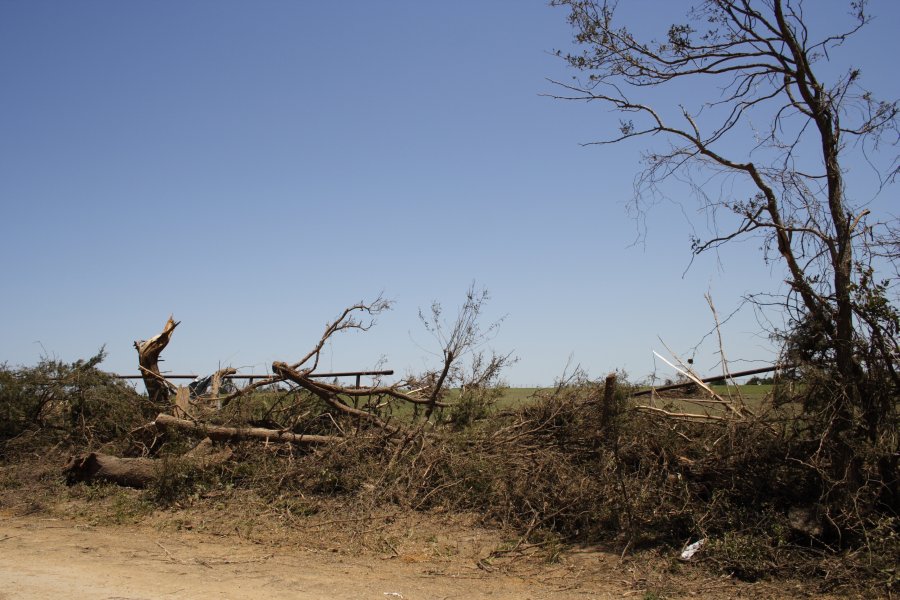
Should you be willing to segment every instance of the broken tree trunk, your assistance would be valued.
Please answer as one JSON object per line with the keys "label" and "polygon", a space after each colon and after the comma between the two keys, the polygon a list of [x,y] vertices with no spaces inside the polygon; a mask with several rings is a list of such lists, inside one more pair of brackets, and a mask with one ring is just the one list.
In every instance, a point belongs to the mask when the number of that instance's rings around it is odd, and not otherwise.
{"label": "broken tree trunk", "polygon": [[342,442],[344,438],[336,436],[297,434],[285,431],[253,427],[232,427],[212,425],[178,418],[167,414],[159,414],[154,422],[157,427],[163,429],[174,429],[197,435],[205,436],[216,441],[230,441],[257,440],[269,442],[283,441],[298,444],[322,444]]}
{"label": "broken tree trunk", "polygon": [[139,368],[151,402],[159,406],[168,405],[171,392],[170,385],[161,374],[158,364],[160,354],[170,341],[172,333],[179,323],[173,320],[171,314],[162,331],[151,339],[144,341],[135,341],[134,345],[139,355]]}
{"label": "broken tree trunk", "polygon": [[82,481],[90,481],[98,479],[112,482],[122,486],[144,488],[158,477],[157,460],[146,458],[121,458],[109,455],[91,452],[74,456],[63,469],[68,484],[72,484]]}
{"label": "broken tree trunk", "polygon": [[209,396],[213,398],[218,398],[220,393],[220,388],[224,380],[228,377],[235,374],[237,371],[233,368],[224,368],[218,370],[213,374],[209,392]]}
{"label": "broken tree trunk", "polygon": [[[165,461],[161,459],[141,458],[123,458],[94,452],[78,454],[71,458],[63,470],[68,484],[84,481],[104,480],[126,487],[144,488],[159,478],[163,473]],[[220,464],[232,457],[232,451],[227,448],[216,451],[210,439],[206,438],[194,448],[183,455],[174,459],[184,465],[196,468],[206,468]]]}

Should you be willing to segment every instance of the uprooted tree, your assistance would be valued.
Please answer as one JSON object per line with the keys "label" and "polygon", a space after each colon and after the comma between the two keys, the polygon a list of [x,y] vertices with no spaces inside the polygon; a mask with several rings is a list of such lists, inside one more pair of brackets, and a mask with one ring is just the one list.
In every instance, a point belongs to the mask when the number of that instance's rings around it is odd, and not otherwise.
{"label": "uprooted tree", "polygon": [[[825,483],[825,500],[837,500],[844,510],[856,510],[873,500],[900,511],[897,474],[900,439],[898,432],[898,313],[891,280],[881,273],[897,269],[898,221],[848,192],[844,173],[854,152],[872,164],[886,163],[876,187],[893,181],[896,175],[897,101],[879,101],[861,85],[861,70],[855,66],[837,74],[830,64],[832,55],[871,21],[864,1],[850,2],[852,21],[844,31],[816,33],[801,0],[704,0],[689,11],[687,22],[674,24],[657,39],[644,39],[618,22],[616,3],[593,0],[553,0],[552,5],[568,7],[576,49],[557,53],[581,74],[556,98],[594,102],[620,114],[618,132],[594,144],[613,144],[640,137],[667,143],[644,153],[644,168],[636,180],[635,206],[639,211],[665,180],[687,181],[716,229],[709,239],[693,239],[693,253],[699,254],[737,239],[755,235],[763,240],[764,260],[776,255],[785,268],[789,290],[782,301],[791,325],[782,337],[789,361],[802,363],[806,370],[806,422],[814,421],[816,443],[802,460],[820,473]],[[695,97],[702,88],[710,91],[708,98]],[[665,93],[679,93],[679,106]],[[693,96],[685,97],[685,84],[691,84]]]}

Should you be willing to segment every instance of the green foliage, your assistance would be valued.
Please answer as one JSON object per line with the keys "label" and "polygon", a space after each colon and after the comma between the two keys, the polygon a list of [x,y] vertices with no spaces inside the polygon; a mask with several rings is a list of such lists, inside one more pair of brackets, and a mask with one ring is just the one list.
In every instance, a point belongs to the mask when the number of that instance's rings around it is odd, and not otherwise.
{"label": "green foliage", "polygon": [[463,428],[468,427],[479,421],[489,418],[494,412],[498,401],[504,396],[505,388],[491,386],[487,387],[479,386],[470,386],[462,389],[446,412],[446,419],[457,428]]}
{"label": "green foliage", "polygon": [[757,534],[737,532],[726,532],[720,537],[714,538],[706,552],[715,557],[716,562],[721,569],[743,580],[754,581],[772,574],[775,569],[776,564],[773,558],[772,547],[766,538]]}
{"label": "green foliage", "polygon": [[164,456],[159,462],[157,469],[157,476],[146,490],[147,497],[156,505],[167,506],[177,503],[194,494],[203,483],[210,479],[210,475],[201,470],[197,465],[174,456]]}
{"label": "green foliage", "polygon": [[0,369],[0,445],[28,433],[87,446],[94,446],[122,438],[128,431],[143,422],[148,415],[149,404],[130,386],[97,368],[105,355],[102,350],[90,359],[68,363],[44,358],[36,367],[13,369],[4,364]]}
{"label": "green foliage", "polygon": [[359,440],[358,442],[345,446],[336,445],[319,448],[299,459],[297,466],[288,476],[293,480],[292,485],[299,489],[326,496],[355,494],[368,482],[372,481],[383,468],[382,463],[384,445],[374,440]]}

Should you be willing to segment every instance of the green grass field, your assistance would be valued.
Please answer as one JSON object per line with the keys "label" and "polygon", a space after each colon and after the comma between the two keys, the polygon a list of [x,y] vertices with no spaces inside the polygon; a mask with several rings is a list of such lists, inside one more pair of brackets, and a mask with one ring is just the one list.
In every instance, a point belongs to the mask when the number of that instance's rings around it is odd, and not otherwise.
{"label": "green grass field", "polygon": [[[714,385],[710,387],[718,394],[726,399],[740,400],[752,410],[759,407],[772,390],[773,385],[746,385],[736,386]],[[506,389],[495,405],[495,409],[501,411],[515,409],[533,401],[540,391],[552,391],[552,388],[520,387],[512,387]],[[658,407],[666,407],[671,410],[694,413],[720,414],[723,407],[712,405],[699,405],[686,398],[671,396],[656,399],[651,405]],[[414,406],[401,402],[395,404],[391,414],[393,418],[411,418]],[[444,401],[451,405],[458,397],[458,390],[449,390]],[[641,405],[650,404],[650,395],[635,397],[635,403]],[[263,405],[268,406],[278,398],[280,394],[272,394],[261,401]],[[362,406],[366,400],[359,398],[357,404]],[[353,399],[345,398],[349,405],[354,405]],[[257,392],[259,398],[268,392]],[[704,394],[695,394],[699,398],[704,398]]]}
{"label": "green grass field", "polygon": [[[766,398],[770,396],[773,387],[770,383],[762,385],[741,385],[737,386],[717,385],[709,386],[724,399],[742,403],[753,411],[761,407]],[[717,415],[722,414],[724,408],[720,405],[698,404],[685,398],[670,397],[659,398],[652,404],[658,407],[666,407],[670,410],[689,413]],[[500,410],[513,409],[531,401],[542,388],[509,388],[503,396],[497,403],[496,408]],[[635,397],[635,403],[641,405],[650,403],[650,395]],[[697,398],[704,398],[704,394],[696,394]]]}
{"label": "green grass field", "polygon": [[[737,386],[717,385],[710,386],[716,393],[726,399],[739,398],[751,406],[759,405],[771,392],[773,387],[770,383],[762,385],[741,385]],[[514,408],[528,402],[533,399],[536,393],[545,388],[508,388],[497,404],[498,409],[505,409]],[[643,399],[649,399],[649,396],[644,396]]]}
{"label": "green grass field", "polygon": [[764,397],[770,393],[773,388],[773,384],[762,384],[760,385],[742,385],[736,386],[716,385],[710,386],[716,393],[724,397],[735,394],[739,394],[746,399],[759,399]]}
{"label": "green grass field", "polygon": [[[710,386],[716,393],[726,399],[740,397],[750,405],[759,404],[772,390],[773,386],[769,384],[762,385],[744,385],[736,386],[716,385]],[[535,394],[543,390],[549,390],[553,388],[521,387],[511,387],[506,389],[503,395],[497,402],[496,407],[501,410],[515,408],[529,402],[534,399]],[[446,399],[447,402],[453,402],[458,394],[458,390],[450,390]],[[650,396],[644,396],[646,400]]]}

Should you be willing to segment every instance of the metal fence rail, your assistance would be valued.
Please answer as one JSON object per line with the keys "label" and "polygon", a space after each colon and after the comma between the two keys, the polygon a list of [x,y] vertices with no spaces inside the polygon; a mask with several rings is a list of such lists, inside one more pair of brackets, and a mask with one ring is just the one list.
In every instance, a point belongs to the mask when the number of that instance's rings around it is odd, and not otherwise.
{"label": "metal fence rail", "polygon": [[[323,373],[312,373],[307,376],[315,378],[356,377],[356,387],[360,387],[360,377],[366,376],[393,375],[395,370],[375,370],[371,371],[354,371]],[[223,379],[231,379],[248,380],[250,384],[255,380],[272,376],[268,374],[234,374],[222,376]],[[196,379],[200,376],[193,374],[163,374],[162,376],[167,379]],[[114,374],[114,376],[120,379],[142,379],[142,375],[128,375]]]}

